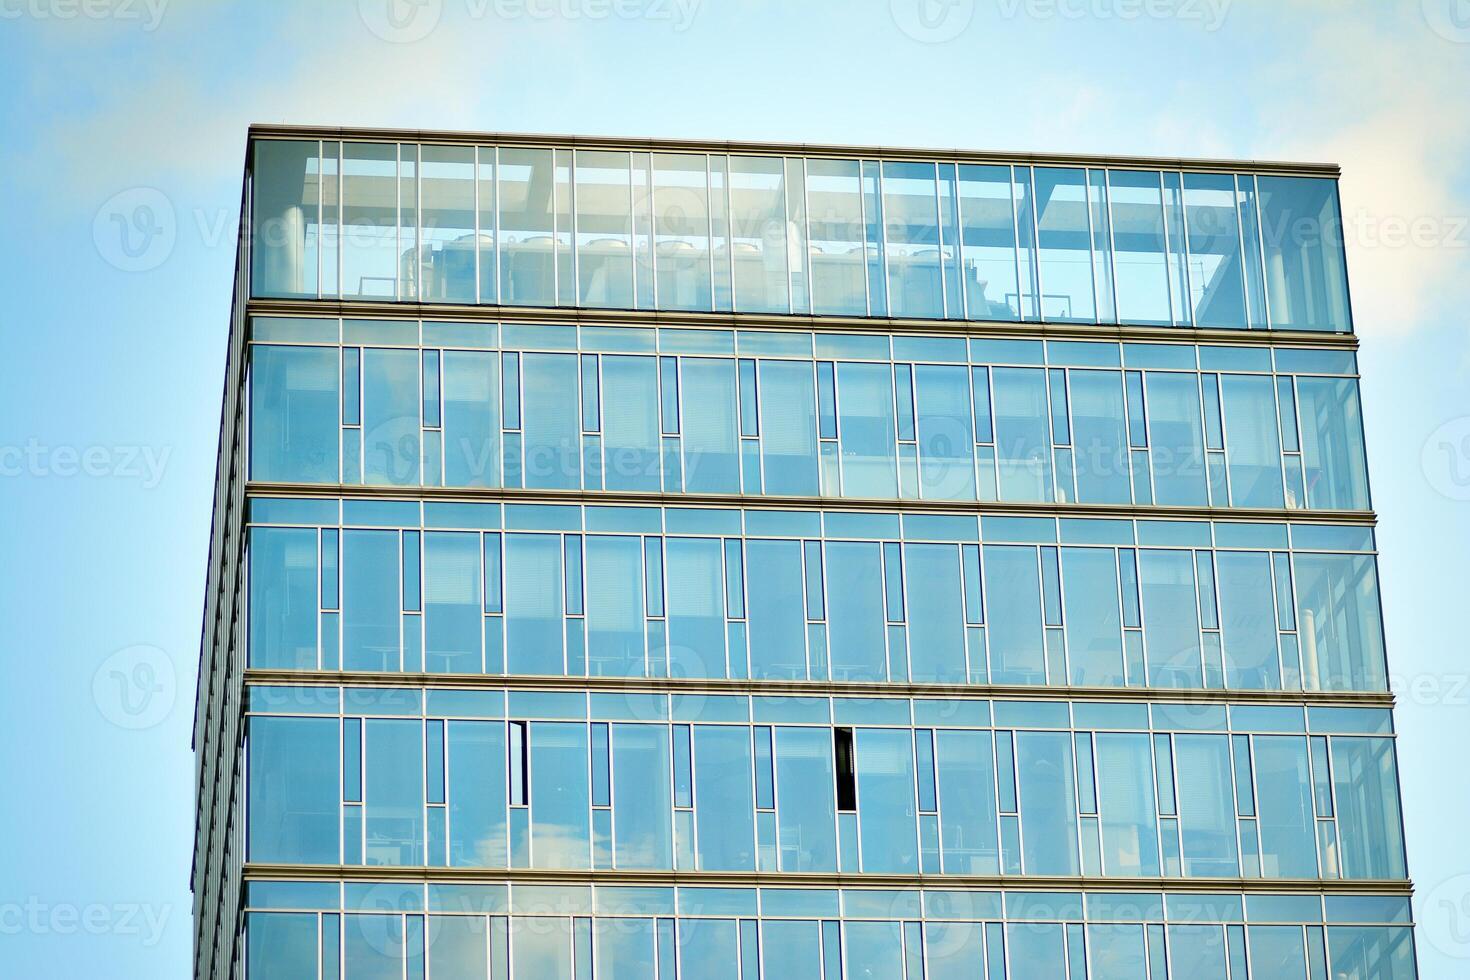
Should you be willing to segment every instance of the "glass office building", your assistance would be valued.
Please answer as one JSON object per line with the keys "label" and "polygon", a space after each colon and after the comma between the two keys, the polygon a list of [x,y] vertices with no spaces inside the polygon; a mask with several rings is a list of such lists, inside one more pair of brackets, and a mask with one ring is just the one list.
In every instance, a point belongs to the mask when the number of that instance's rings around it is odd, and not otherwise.
{"label": "glass office building", "polygon": [[1411,980],[1415,965],[1377,567],[1335,171],[1333,166],[255,127],[247,160],[198,702],[197,976],[436,980]]}

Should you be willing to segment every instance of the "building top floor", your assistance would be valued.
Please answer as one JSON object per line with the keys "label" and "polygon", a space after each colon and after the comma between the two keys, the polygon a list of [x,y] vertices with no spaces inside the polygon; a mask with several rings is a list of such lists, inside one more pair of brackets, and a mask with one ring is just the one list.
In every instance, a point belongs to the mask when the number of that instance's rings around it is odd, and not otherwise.
{"label": "building top floor", "polygon": [[596,138],[254,127],[249,158],[251,287],[253,297],[992,322],[1093,324],[1350,333],[1351,323],[1335,167],[1328,165],[977,153],[795,145],[674,142]]}

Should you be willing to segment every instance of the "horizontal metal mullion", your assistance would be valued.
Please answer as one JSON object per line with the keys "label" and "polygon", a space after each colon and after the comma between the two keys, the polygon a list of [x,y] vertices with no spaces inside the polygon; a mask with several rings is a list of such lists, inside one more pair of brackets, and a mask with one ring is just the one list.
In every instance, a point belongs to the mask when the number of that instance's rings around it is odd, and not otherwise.
{"label": "horizontal metal mullion", "polygon": [[1333,163],[1138,156],[993,151],[941,148],[686,139],[681,140],[634,137],[450,131],[391,128],[341,127],[257,123],[248,127],[250,139],[313,139],[453,145],[528,146],[594,150],[842,158],[952,163],[1001,164],[1128,169],[1164,169],[1203,172],[1340,176],[1340,167]]}
{"label": "horizontal metal mullion", "polygon": [[881,500],[846,498],[716,494],[502,488],[382,486],[370,485],[276,483],[253,481],[246,484],[246,495],[327,498],[521,503],[659,506],[789,510],[817,510],[833,512],[976,514],[994,516],[1037,516],[1238,521],[1267,521],[1300,524],[1344,524],[1376,526],[1375,511],[1295,510],[1280,508],[1177,507],[1149,505],[1121,505],[893,499]]}
{"label": "horizontal metal mullion", "polygon": [[270,685],[423,688],[504,688],[520,690],[566,690],[627,693],[750,694],[761,696],[857,696],[867,698],[951,697],[1038,701],[1214,703],[1393,708],[1396,696],[1389,692],[1322,692],[1160,688],[1127,688],[894,682],[812,681],[729,679],[592,677],[556,675],[508,675],[297,670],[249,668],[245,673],[246,684]]}
{"label": "horizontal metal mullion", "polygon": [[824,332],[893,334],[950,334],[958,336],[1199,343],[1260,347],[1299,345],[1341,349],[1358,349],[1357,334],[1289,330],[1201,328],[1103,324],[957,320],[724,312],[699,312],[571,307],[539,307],[325,299],[255,299],[248,300],[247,315],[312,316],[340,316],[350,318],[415,319],[530,323],[653,326],[682,326],[700,328],[797,330]]}
{"label": "horizontal metal mullion", "polygon": [[1414,889],[1411,880],[1375,879],[1370,880],[1223,878],[1034,876],[765,872],[640,871],[580,871],[541,869],[479,869],[418,866],[294,865],[246,863],[245,880],[263,881],[301,879],[381,882],[385,880],[470,883],[692,885],[800,888],[921,888],[1038,891],[1100,890],[1130,892],[1243,892],[1251,894],[1356,893],[1411,895]]}

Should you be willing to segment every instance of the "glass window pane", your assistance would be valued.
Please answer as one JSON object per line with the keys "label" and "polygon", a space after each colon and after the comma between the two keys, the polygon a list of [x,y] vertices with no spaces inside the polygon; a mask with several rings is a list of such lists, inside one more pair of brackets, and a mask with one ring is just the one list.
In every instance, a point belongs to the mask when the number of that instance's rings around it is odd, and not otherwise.
{"label": "glass window pane", "polygon": [[317,533],[315,529],[258,527],[250,530],[250,665],[258,668],[316,669],[317,662]]}
{"label": "glass window pane", "polygon": [[1296,384],[1301,428],[1302,459],[1305,469],[1308,504],[1312,508],[1335,509],[1366,509],[1370,506],[1357,380],[1347,378],[1299,377]]}
{"label": "glass window pane", "polygon": [[521,357],[524,412],[523,424],[525,485],[529,488],[554,489],[577,489],[580,485],[580,400],[573,395],[579,390],[578,357],[574,354],[527,353]]}
{"label": "glass window pane", "polygon": [[1227,952],[1223,929],[1218,925],[1170,925],[1168,929],[1168,957],[1174,975],[1192,980],[1227,980]]}
{"label": "glass window pane", "polygon": [[612,726],[614,830],[613,839],[614,861],[618,869],[658,870],[671,867],[673,860],[671,814],[672,796],[669,731],[667,726],[621,724]]}
{"label": "glass window pane", "polygon": [[1334,927],[1327,929],[1333,980],[1416,980],[1416,971],[1412,930],[1408,927]]}
{"label": "glass window pane", "polygon": [[538,534],[508,534],[506,538],[506,567],[504,575],[507,667],[513,674],[563,674],[565,670],[563,648],[563,584],[561,540],[558,536]]}
{"label": "glass window pane", "polygon": [[1125,399],[1121,372],[1110,371],[1071,370],[1070,375],[1073,439],[1073,454],[1077,485],[1077,503],[1131,503]]}
{"label": "glass window pane", "polygon": [[1027,875],[1077,875],[1080,871],[1077,844],[1077,806],[1071,735],[1064,733],[1036,732],[1016,732],[1016,760],[1023,843],[1023,868]]}
{"label": "glass window pane", "polygon": [[1093,548],[1062,548],[1061,556],[1066,641],[1071,683],[1083,686],[1122,686],[1125,682],[1117,560],[1116,553],[1111,549]]}
{"label": "glass window pane", "polygon": [[717,919],[683,918],[678,923],[679,960],[683,976],[712,980],[740,980],[740,956],[738,926],[735,920]]}
{"label": "glass window pane", "polygon": [[967,679],[964,626],[963,586],[957,545],[907,544],[904,549],[908,607],[911,680],[918,682],[964,683]]}
{"label": "glass window pane", "polygon": [[1006,940],[1010,968],[1008,972],[1008,980],[1059,980],[1067,975],[1067,961],[1064,929],[1062,925],[1045,923],[1011,923],[1006,928]]}
{"label": "glass window pane", "polygon": [[1186,227],[1190,259],[1189,275],[1194,321],[1197,327],[1246,327],[1240,239],[1236,207],[1234,175],[1185,173],[1183,181]]}
{"label": "glass window pane", "polygon": [[845,497],[895,498],[897,494],[895,423],[892,371],[888,364],[840,363],[836,367],[842,491]]}
{"label": "glass window pane", "polygon": [[893,980],[904,977],[904,965],[903,922],[892,922],[851,921],[844,924],[845,952],[848,966],[846,980]]}
{"label": "glass window pane", "polygon": [[759,367],[761,444],[764,464],[765,493],[783,495],[814,495],[818,494],[817,424],[813,367],[810,362],[771,360],[760,360]]}
{"label": "glass window pane", "polygon": [[418,351],[370,348],[363,351],[363,399],[362,414],[364,482],[369,484],[416,485],[419,481],[421,414],[420,385],[421,365]]}
{"label": "glass window pane", "polygon": [[860,165],[857,160],[829,160],[807,159],[807,194],[811,260],[812,310],[816,314],[863,315],[867,312],[865,253]]}
{"label": "glass window pane", "polygon": [[1046,678],[1044,641],[1041,614],[1041,589],[1037,550],[1031,547],[986,545],[983,549],[984,565],[985,606],[989,613],[990,679],[995,684],[1043,684]]}
{"label": "glass window pane", "polygon": [[650,980],[657,976],[654,937],[654,920],[649,918],[599,918],[593,922],[597,960],[597,976],[603,980]]}
{"label": "glass window pane", "polygon": [[1158,172],[1110,170],[1108,174],[1114,246],[1114,262],[1119,322],[1164,325],[1171,323],[1168,267],[1166,257],[1160,176]]}
{"label": "glass window pane", "polygon": [[720,540],[670,537],[666,539],[668,636],[671,677],[718,678],[726,676],[724,582]]}
{"label": "glass window pane", "polygon": [[1153,475],[1154,503],[1163,506],[1204,506],[1207,500],[1202,421],[1197,375],[1163,372],[1146,372],[1145,378],[1149,423],[1149,458]]}
{"label": "glass window pane", "polygon": [[637,677],[646,674],[642,550],[639,538],[630,536],[587,536],[586,606],[589,672],[595,676]]}
{"label": "glass window pane", "polygon": [[1393,743],[1391,739],[1337,737],[1332,739],[1332,773],[1337,805],[1337,823],[1342,859],[1342,870],[1344,878],[1401,878],[1405,876],[1401,810]]}
{"label": "glass window pane", "polygon": [[1299,926],[1250,926],[1247,931],[1249,940],[1251,967],[1257,975],[1270,977],[1274,980],[1306,980],[1306,958],[1303,942],[1304,934]]}
{"label": "glass window pane", "polygon": [[805,621],[802,555],[801,543],[794,541],[753,539],[747,542],[750,669],[752,678],[775,678],[802,679],[806,678]]}
{"label": "glass window pane", "polygon": [[365,841],[364,864],[398,866],[424,864],[424,808],[423,727],[420,721],[403,719],[367,719],[364,724],[365,774],[364,803]]}
{"label": "glass window pane", "polygon": [[339,360],[336,348],[254,346],[251,350],[250,389],[250,479],[270,482],[337,483],[339,468]]}
{"label": "glass window pane", "polygon": [[339,801],[340,797],[339,728],[336,719],[257,717],[249,721],[248,831],[247,856],[252,861],[271,863],[335,864],[339,861]]}
{"label": "glass window pane", "polygon": [[657,308],[673,310],[707,310],[712,309],[710,223],[707,157],[701,154],[652,154],[654,185],[654,256],[657,284]]}
{"label": "glass window pane", "polygon": [[857,729],[855,744],[855,758],[860,824],[860,848],[863,873],[913,874],[918,871],[913,741],[909,730]]}
{"label": "glass window pane", "polygon": [[535,868],[590,868],[590,791],[588,729],[585,724],[535,722],[530,725],[531,827],[531,860]]}
{"label": "glass window pane", "polygon": [[854,681],[878,681],[886,679],[884,592],[880,544],[876,542],[834,542],[826,544],[828,586],[831,677],[835,680]]}
{"label": "glass window pane", "polygon": [[446,486],[494,487],[500,483],[500,431],[499,356],[490,352],[445,351],[442,358],[443,386],[444,471]]}
{"label": "glass window pane", "polygon": [[[343,976],[352,980],[399,980],[404,974],[406,951],[413,957],[413,952],[409,952],[403,917],[396,915],[353,915],[344,916]],[[416,936],[422,943],[422,936],[419,932]],[[421,947],[416,954],[423,956]]]}
{"label": "glass window pane", "polygon": [[660,431],[658,367],[654,357],[606,355],[601,358],[602,367],[604,471],[607,490],[656,491],[660,488],[659,441]]}
{"label": "glass window pane", "polygon": [[1217,573],[1227,688],[1280,689],[1281,680],[1277,649],[1277,621],[1273,598],[1270,555],[1263,552],[1237,552],[1221,551],[1216,554]]}
{"label": "glass window pane", "polygon": [[1150,736],[1143,733],[1098,733],[1095,738],[1095,763],[1098,788],[1104,874],[1152,878],[1160,873],[1156,814],[1155,781],[1152,775]]}
{"label": "glass window pane", "polygon": [[1278,508],[1284,506],[1281,466],[1281,449],[1273,382],[1269,376],[1221,375],[1221,386],[1232,506]]}
{"label": "glass window pane", "polygon": [[1343,235],[1335,180],[1323,178],[1260,176],[1258,182],[1268,308],[1273,328],[1346,332],[1352,330],[1343,253]]}
{"label": "glass window pane", "polygon": [[959,190],[962,227],[962,258],[967,314],[970,319],[1012,321],[1020,320],[1020,304],[1017,282],[1015,216],[1009,167],[961,165],[959,169]]}
{"label": "glass window pane", "polygon": [[451,721],[447,722],[447,771],[449,787],[449,866],[454,867],[504,867],[507,862],[507,800],[505,726],[499,722]]}
{"label": "glass window pane", "polygon": [[550,306],[555,304],[555,254],[553,238],[553,158],[550,149],[504,147],[499,150],[498,225],[500,256],[501,302],[508,305]]}
{"label": "glass window pane", "polygon": [[[396,299],[400,253],[398,237],[398,182],[397,147],[393,144],[344,142],[342,146],[342,184],[341,291],[344,298]],[[405,257],[411,264],[413,253],[409,250]],[[411,243],[404,243],[406,250],[412,248]]]}
{"label": "glass window pane", "polygon": [[1174,755],[1180,830],[1185,875],[1189,877],[1233,877],[1239,874],[1237,847],[1235,803],[1231,775],[1229,736],[1181,734],[1175,737]]}
{"label": "glass window pane", "polygon": [[999,872],[994,765],[991,733],[978,731],[940,730],[936,732],[936,760],[940,805],[943,872],[947,874],[995,874]]}
{"label": "glass window pane", "polygon": [[1127,924],[1093,924],[1087,926],[1086,938],[1091,961],[1090,980],[1148,980],[1147,953],[1144,929],[1141,925]]}
{"label": "glass window pane", "polygon": [[474,303],[476,299],[476,262],[475,149],[471,147],[426,144],[421,147],[421,171],[420,194],[422,203],[420,262],[417,273],[420,277],[419,297],[428,302]]}
{"label": "glass window pane", "polygon": [[343,668],[347,670],[395,671],[400,669],[400,645],[399,534],[393,531],[345,530],[342,535],[343,557]]}
{"label": "glass window pane", "polygon": [[884,161],[882,167],[884,198],[884,222],[887,248],[889,312],[893,317],[943,317],[943,297],[940,267],[936,173],[934,165],[929,163]]}
{"label": "glass window pane", "polygon": [[1316,836],[1307,741],[1304,737],[1286,736],[1255,736],[1254,740],[1254,765],[1262,875],[1268,878],[1312,878],[1318,875]]}
{"label": "glass window pane", "polygon": [[627,152],[577,150],[575,154],[575,192],[577,248],[578,305],[590,307],[633,308],[632,198],[630,186],[630,156]]}
{"label": "glass window pane", "polygon": [[728,359],[686,357],[681,359],[683,465],[686,490],[691,493],[730,493],[740,491],[735,363]]}
{"label": "glass window pane", "polygon": [[975,498],[975,473],[969,368],[962,366],[921,365],[915,367],[917,426],[920,462],[920,496],[926,499],[971,500]]}
{"label": "glass window pane", "polygon": [[818,921],[798,921],[766,920],[761,923],[762,950],[761,957],[764,975],[783,980],[821,980],[821,951],[819,925]]}
{"label": "glass window pane", "polygon": [[432,672],[459,673],[478,673],[481,669],[482,616],[483,596],[480,571],[481,555],[480,535],[476,533],[429,532],[424,535],[425,560],[424,611],[426,669]]}
{"label": "glass window pane", "polygon": [[779,158],[731,156],[729,181],[731,246],[736,311],[790,313],[788,270],[788,251],[792,234],[786,216],[784,162]]}
{"label": "glass window pane", "polygon": [[1198,609],[1192,553],[1188,551],[1142,550],[1140,555],[1144,634],[1148,658],[1150,685],[1160,687],[1203,687]]}
{"label": "glass window pane", "polygon": [[1042,293],[1042,315],[1045,320],[1065,322],[1096,322],[1091,251],[1091,231],[1084,170],[1038,167],[1035,171],[1035,206],[1037,217],[1037,237]]}
{"label": "glass window pane", "polygon": [[481,916],[454,915],[450,916],[429,916],[428,921],[428,966],[430,975],[436,979],[444,977],[461,977],[483,980],[488,977],[489,959],[488,920]]}
{"label": "glass window pane", "polygon": [[755,867],[754,840],[751,742],[747,728],[699,725],[694,727],[694,774],[696,811],[697,867],[703,871],[752,871]]}
{"label": "glass window pane", "polygon": [[247,915],[247,980],[315,980],[318,976],[318,918],[315,914],[254,912]]}
{"label": "glass window pane", "polygon": [[1049,430],[1045,371],[1033,368],[996,368],[992,370],[996,448],[1000,499],[1005,500],[1046,502],[1052,500],[1051,439]]}
{"label": "glass window pane", "polygon": [[1304,686],[1310,690],[1384,690],[1387,683],[1376,566],[1371,555],[1296,554],[1294,560],[1298,623],[1301,641]]}
{"label": "glass window pane", "polygon": [[579,977],[583,975],[574,973],[571,941],[572,919],[564,917],[517,917],[510,920],[513,971],[512,980],[544,980]]}
{"label": "glass window pane", "polygon": [[829,729],[785,728],[775,730],[775,751],[778,834],[781,871],[836,872],[835,817],[835,791],[832,738]]}
{"label": "glass window pane", "polygon": [[[318,247],[323,237],[319,221],[321,166],[318,141],[257,140],[253,144],[251,195],[251,233],[252,295],[266,297],[317,296]],[[329,281],[335,285],[335,267]],[[335,197],[335,177],[331,191]]]}

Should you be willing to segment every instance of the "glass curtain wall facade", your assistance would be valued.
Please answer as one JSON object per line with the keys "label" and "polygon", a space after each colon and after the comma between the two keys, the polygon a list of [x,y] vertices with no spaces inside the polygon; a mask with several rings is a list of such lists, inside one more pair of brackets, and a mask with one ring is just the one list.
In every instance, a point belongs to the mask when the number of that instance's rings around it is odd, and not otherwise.
{"label": "glass curtain wall facade", "polygon": [[196,870],[197,976],[229,978],[895,980],[1411,980],[1415,963],[1371,504],[1333,168],[1112,160],[575,141],[274,130],[251,133],[196,734],[201,784]]}

